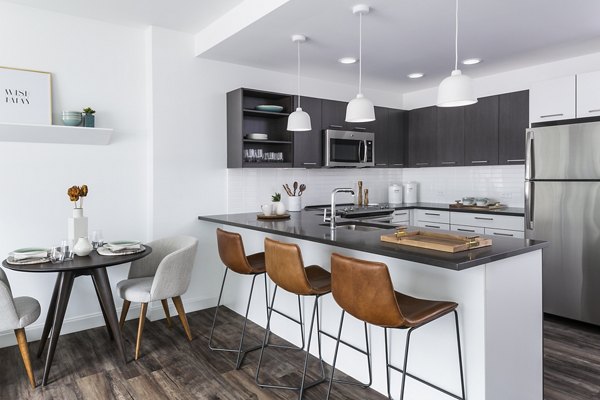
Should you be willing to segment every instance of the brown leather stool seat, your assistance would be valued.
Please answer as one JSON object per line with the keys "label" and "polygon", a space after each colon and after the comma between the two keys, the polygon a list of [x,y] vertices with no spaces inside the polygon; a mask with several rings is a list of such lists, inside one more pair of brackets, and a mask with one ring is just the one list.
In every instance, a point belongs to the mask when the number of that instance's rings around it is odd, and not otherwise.
{"label": "brown leather stool seat", "polygon": [[[259,345],[243,350],[243,345],[247,323],[247,319],[256,277],[262,274],[264,278],[265,290],[265,301],[267,309],[268,303],[265,256],[265,252],[260,252],[246,256],[241,235],[217,228],[217,241],[220,258],[225,266],[225,270],[209,338],[209,347],[211,350],[231,352],[237,352],[236,369],[240,368],[245,356],[248,352],[260,349],[263,346]],[[222,296],[227,274],[230,269],[239,274],[253,276],[239,345],[237,349],[215,347],[212,342]]]}
{"label": "brown leather stool seat", "polygon": [[[390,368],[402,373],[402,380],[400,398],[402,400],[404,396],[405,378],[409,376],[454,398],[465,400],[465,394],[457,310],[458,304],[454,302],[427,300],[409,296],[394,290],[391,278],[387,267],[384,263],[367,261],[344,256],[334,253],[331,258],[332,284],[332,293],[335,300],[343,310],[338,333],[338,342],[335,349],[332,373],[327,397],[328,399],[331,391],[344,317],[346,312],[358,319],[384,328],[388,398],[392,399],[390,388]],[[406,371],[411,333],[416,329],[449,313],[454,313],[455,318],[462,398],[411,374]],[[399,329],[408,329],[406,343],[403,369],[398,368],[390,364],[388,348],[388,328]]]}

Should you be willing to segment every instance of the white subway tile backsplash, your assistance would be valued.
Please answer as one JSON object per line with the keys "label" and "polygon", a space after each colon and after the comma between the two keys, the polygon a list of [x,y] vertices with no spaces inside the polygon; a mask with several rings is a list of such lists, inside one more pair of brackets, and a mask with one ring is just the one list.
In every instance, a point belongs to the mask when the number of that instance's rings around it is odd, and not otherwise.
{"label": "white subway tile backsplash", "polygon": [[[413,181],[419,182],[419,201],[425,202],[450,203],[465,196],[487,197],[515,207],[523,207],[524,173],[524,166],[479,166],[471,167],[404,169],[251,169],[228,169],[228,212],[233,213],[258,211],[261,204],[271,201],[271,195],[276,192],[281,193],[285,203],[287,196],[282,186],[285,182],[291,186],[294,181],[306,184],[307,188],[302,197],[302,206],[329,203],[331,190],[337,187],[350,187],[356,191],[358,179],[363,181],[363,188],[368,188],[370,203],[387,202],[387,189],[389,184]],[[352,198],[348,195],[340,195],[340,202],[351,202]]]}

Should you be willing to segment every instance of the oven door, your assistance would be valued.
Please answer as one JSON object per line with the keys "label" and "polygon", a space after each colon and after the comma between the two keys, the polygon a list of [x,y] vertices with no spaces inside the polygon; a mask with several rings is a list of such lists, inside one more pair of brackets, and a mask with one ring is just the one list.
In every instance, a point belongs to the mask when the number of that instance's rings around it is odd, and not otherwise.
{"label": "oven door", "polygon": [[365,167],[374,165],[373,158],[373,133],[363,132],[325,130],[324,160],[327,167]]}

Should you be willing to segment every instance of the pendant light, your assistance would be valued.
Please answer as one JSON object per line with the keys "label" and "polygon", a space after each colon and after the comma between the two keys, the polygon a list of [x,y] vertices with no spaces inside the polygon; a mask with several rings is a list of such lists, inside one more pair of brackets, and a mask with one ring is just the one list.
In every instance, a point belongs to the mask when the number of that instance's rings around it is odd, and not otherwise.
{"label": "pendant light", "polygon": [[302,110],[300,103],[300,44],[306,42],[306,36],[297,34],[292,36],[292,41],[297,43],[297,94],[298,106],[296,110],[289,115],[288,119],[287,130],[292,131],[311,131],[311,120],[309,114]]}
{"label": "pendant light", "polygon": [[367,14],[370,10],[369,6],[363,4],[352,7],[353,14],[359,14],[359,77],[358,92],[357,96],[348,103],[345,121],[348,122],[369,122],[375,120],[374,107],[372,102],[363,96],[362,91],[362,18],[363,14]]}
{"label": "pendant light", "polygon": [[476,103],[477,99],[474,95],[471,78],[462,74],[458,67],[458,0],[455,0],[456,4],[455,9],[455,67],[450,76],[444,79],[440,84],[438,90],[438,94],[437,107],[453,107],[464,106]]}

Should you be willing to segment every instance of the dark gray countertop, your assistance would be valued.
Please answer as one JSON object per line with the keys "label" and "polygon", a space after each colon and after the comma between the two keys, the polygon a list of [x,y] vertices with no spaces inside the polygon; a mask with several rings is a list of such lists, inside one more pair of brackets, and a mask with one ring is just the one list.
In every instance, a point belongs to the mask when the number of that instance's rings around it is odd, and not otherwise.
{"label": "dark gray countertop", "polygon": [[[492,210],[478,209],[451,208],[449,204],[439,203],[430,203],[420,202],[418,203],[411,203],[395,204],[379,203],[380,206],[393,208],[397,210],[408,209],[425,209],[445,211],[460,212],[477,213],[501,215],[514,216],[524,216],[524,209],[515,207],[506,207],[499,209]],[[329,208],[331,205],[317,205],[304,208],[306,209],[322,209],[325,207]],[[346,204],[339,204],[338,207],[349,206],[353,205],[348,203]]]}
{"label": "dark gray countertop", "polygon": [[316,215],[318,211],[291,212],[290,219],[269,221],[257,220],[257,213],[250,213],[204,216],[198,216],[199,220],[227,225],[321,243],[329,245],[361,251],[455,270],[461,270],[541,249],[547,246],[547,242],[535,240],[493,237],[493,245],[488,247],[456,253],[448,253],[399,245],[380,241],[380,235],[395,232],[391,225],[389,230],[361,231],[354,231],[338,228],[333,236],[329,226],[322,226],[322,217]]}

